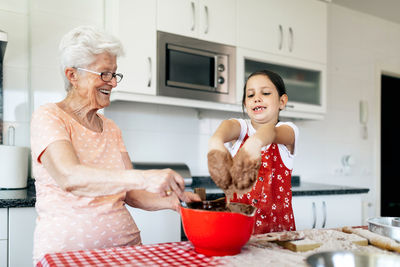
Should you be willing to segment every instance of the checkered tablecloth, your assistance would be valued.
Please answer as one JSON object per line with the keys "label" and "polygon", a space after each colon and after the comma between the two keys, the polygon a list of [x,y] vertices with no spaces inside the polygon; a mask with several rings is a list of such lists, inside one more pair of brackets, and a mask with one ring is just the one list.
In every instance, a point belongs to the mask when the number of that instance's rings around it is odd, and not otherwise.
{"label": "checkered tablecloth", "polygon": [[37,263],[37,267],[56,266],[129,266],[219,266],[223,265],[221,261],[213,257],[208,257],[195,252],[191,243],[187,241],[186,242],[166,243],[162,244],[135,246],[111,248],[107,249],[72,251],[60,253],[47,254]]}

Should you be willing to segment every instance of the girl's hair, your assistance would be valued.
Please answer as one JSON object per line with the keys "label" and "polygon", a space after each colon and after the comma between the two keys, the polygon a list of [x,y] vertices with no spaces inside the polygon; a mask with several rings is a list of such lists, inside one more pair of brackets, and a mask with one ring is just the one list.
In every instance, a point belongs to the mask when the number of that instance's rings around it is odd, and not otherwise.
{"label": "girl's hair", "polygon": [[258,75],[263,75],[269,78],[271,81],[275,86],[278,92],[279,96],[286,94],[286,89],[285,85],[281,76],[274,72],[267,70],[261,70],[254,72],[249,75],[245,83],[243,92],[242,101],[242,109],[244,114],[245,107],[246,91],[247,81],[252,77]]}
{"label": "girl's hair", "polygon": [[118,39],[107,33],[91,26],[80,26],[73,29],[64,36],[61,41],[59,47],[61,62],[61,69],[64,80],[66,92],[71,89],[71,85],[64,72],[67,67],[86,67],[91,64],[94,63],[96,55],[106,52],[114,56],[120,56],[124,53],[122,45]]}

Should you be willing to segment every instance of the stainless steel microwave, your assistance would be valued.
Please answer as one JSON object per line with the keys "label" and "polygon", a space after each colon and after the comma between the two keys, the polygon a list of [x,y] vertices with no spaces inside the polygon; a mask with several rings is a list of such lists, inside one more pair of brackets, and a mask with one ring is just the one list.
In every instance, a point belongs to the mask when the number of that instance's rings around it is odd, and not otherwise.
{"label": "stainless steel microwave", "polygon": [[235,85],[236,81],[235,76],[236,72],[235,67],[236,51],[235,47],[201,40],[163,32],[157,32],[157,95],[166,96],[226,103],[235,103]]}

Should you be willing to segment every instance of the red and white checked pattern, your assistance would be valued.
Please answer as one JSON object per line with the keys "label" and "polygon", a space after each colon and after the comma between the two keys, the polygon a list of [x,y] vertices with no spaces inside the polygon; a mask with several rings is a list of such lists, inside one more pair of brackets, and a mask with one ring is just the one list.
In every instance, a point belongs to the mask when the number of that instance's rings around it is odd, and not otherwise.
{"label": "red and white checked pattern", "polygon": [[224,265],[222,261],[212,257],[208,257],[195,252],[193,245],[187,241],[185,242],[168,243],[149,245],[135,246],[119,247],[100,250],[90,250],[72,251],[60,253],[47,254],[37,263],[37,267],[58,266],[131,266],[219,266]]}

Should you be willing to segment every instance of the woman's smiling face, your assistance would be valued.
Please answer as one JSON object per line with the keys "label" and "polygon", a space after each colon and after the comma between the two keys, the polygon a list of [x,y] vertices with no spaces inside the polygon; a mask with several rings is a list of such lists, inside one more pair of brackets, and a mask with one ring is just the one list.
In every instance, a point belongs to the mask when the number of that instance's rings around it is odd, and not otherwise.
{"label": "woman's smiling face", "polygon": [[[82,101],[87,103],[81,103],[89,106],[94,109],[100,109],[106,107],[110,104],[110,95],[113,88],[117,86],[116,78],[111,79],[111,81],[106,82],[102,80],[100,75],[94,73],[83,71],[78,71],[78,77],[76,87]],[[115,73],[117,67],[116,60],[116,56],[113,56],[108,53],[101,53],[103,54],[96,55],[94,63],[90,64],[86,69],[97,72],[110,72]]]}
{"label": "woman's smiling face", "polygon": [[280,110],[284,108],[287,100],[286,94],[280,97],[277,90],[275,86],[271,81],[266,75],[256,75],[249,78],[246,84],[246,88],[245,105],[248,115],[253,122],[257,124],[265,123],[273,121],[277,122],[279,113]]}

